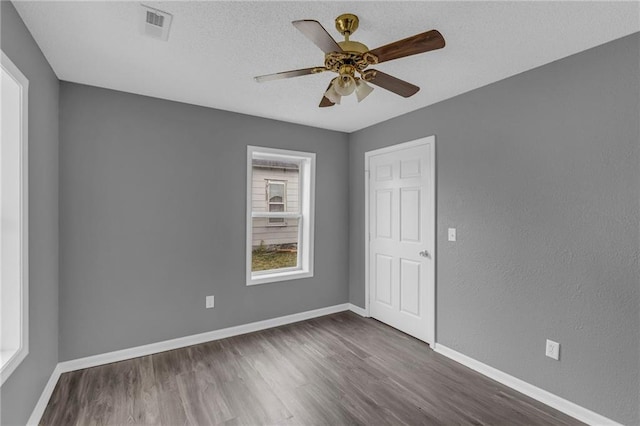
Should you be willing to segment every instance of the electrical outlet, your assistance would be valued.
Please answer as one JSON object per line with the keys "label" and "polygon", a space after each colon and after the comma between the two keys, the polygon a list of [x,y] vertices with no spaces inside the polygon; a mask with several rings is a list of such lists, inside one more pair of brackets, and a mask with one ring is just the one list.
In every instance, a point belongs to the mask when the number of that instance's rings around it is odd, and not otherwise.
{"label": "electrical outlet", "polygon": [[456,240],[456,228],[448,228],[448,241],[453,242],[457,241]]}
{"label": "electrical outlet", "polygon": [[208,296],[206,296],[206,307],[207,309],[212,308],[214,308],[214,296],[212,295]]}
{"label": "electrical outlet", "polygon": [[560,344],[551,340],[547,339],[546,342],[546,356],[559,361]]}

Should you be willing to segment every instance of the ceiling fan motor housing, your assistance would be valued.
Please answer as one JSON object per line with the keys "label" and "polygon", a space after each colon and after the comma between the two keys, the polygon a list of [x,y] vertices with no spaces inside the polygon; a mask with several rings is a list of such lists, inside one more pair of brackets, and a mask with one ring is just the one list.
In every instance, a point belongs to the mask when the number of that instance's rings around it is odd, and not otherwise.
{"label": "ceiling fan motor housing", "polygon": [[346,40],[344,41],[338,42],[343,51],[348,52],[361,53],[361,54],[369,51],[368,47],[362,43],[356,41]]}
{"label": "ceiling fan motor housing", "polygon": [[351,67],[355,71],[362,73],[369,65],[378,63],[378,58],[374,55],[367,51],[364,53],[345,51],[341,52],[332,52],[325,55],[325,68],[330,71],[341,73],[341,69],[345,67]]}
{"label": "ceiling fan motor housing", "polygon": [[336,28],[346,39],[337,43],[341,47],[342,52],[330,52],[325,55],[325,66],[327,70],[335,72],[341,75],[347,74],[353,76],[357,72],[362,73],[367,66],[377,63],[377,58],[373,55],[369,53],[369,48],[362,43],[349,40],[349,36],[355,32],[359,24],[359,20],[357,16],[350,13],[339,15],[335,20],[335,24]]}

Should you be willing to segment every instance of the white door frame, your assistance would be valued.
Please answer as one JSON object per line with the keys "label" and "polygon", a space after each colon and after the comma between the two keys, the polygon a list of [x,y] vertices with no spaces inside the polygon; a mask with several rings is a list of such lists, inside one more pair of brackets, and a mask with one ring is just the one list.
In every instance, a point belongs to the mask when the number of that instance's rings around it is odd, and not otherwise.
{"label": "white door frame", "polygon": [[365,306],[366,316],[370,317],[370,266],[369,262],[370,248],[370,222],[369,213],[370,201],[369,197],[370,181],[370,158],[373,156],[429,144],[432,162],[431,169],[431,186],[430,190],[433,195],[433,202],[430,211],[432,220],[433,238],[433,245],[434,249],[432,255],[433,264],[431,281],[433,284],[433,289],[428,289],[430,294],[429,298],[430,302],[429,310],[432,316],[431,320],[432,328],[430,331],[434,345],[436,341],[436,261],[437,257],[436,242],[437,238],[436,229],[436,154],[435,150],[436,140],[435,135],[431,135],[426,137],[366,152],[365,153],[365,238],[364,242],[365,250]]}

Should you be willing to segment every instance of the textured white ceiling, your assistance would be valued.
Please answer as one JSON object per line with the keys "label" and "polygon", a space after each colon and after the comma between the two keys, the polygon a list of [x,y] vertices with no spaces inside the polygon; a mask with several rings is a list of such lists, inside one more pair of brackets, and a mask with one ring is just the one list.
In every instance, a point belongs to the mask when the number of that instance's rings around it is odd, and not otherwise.
{"label": "textured white ceiling", "polygon": [[[139,2],[14,2],[16,8],[60,79],[64,80],[335,130],[351,132],[460,94],[640,30],[639,2],[525,2],[467,2],[451,1],[429,2],[147,2],[143,3],[174,14],[168,43],[146,37],[139,32]],[[421,90],[411,98],[405,99],[377,87],[367,99],[357,105],[354,96],[343,99],[342,105],[321,109],[317,106],[332,75],[325,73],[286,80],[256,83],[253,76],[323,64],[323,53],[290,24],[296,19],[317,19],[335,39],[342,40],[334,26],[334,17],[345,12],[356,13],[360,19],[360,27],[352,38],[373,48],[431,29],[438,29],[447,40],[445,49],[377,65],[377,69],[420,86]]]}

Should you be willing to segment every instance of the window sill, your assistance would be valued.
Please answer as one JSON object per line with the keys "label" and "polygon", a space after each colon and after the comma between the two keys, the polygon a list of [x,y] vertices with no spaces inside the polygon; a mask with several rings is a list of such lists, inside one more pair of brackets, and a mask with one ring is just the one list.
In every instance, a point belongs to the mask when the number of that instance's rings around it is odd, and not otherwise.
{"label": "window sill", "polygon": [[313,272],[305,270],[293,270],[295,271],[278,272],[266,274],[251,274],[247,277],[247,281],[246,285],[248,286],[264,284],[283,281],[298,279],[313,277]]}
{"label": "window sill", "polygon": [[0,351],[0,387],[13,372],[17,368],[27,355],[28,351],[24,348],[20,349],[16,349],[6,350]]}

